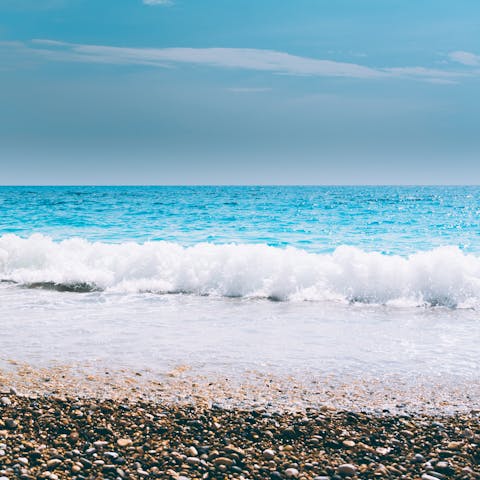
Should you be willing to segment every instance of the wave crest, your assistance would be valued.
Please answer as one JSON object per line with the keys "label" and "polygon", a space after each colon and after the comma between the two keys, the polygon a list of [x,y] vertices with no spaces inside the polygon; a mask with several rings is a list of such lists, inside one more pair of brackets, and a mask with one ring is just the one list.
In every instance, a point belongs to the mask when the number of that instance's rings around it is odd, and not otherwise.
{"label": "wave crest", "polygon": [[457,307],[474,307],[480,303],[480,257],[464,253],[456,247],[442,247],[404,257],[364,251],[350,246],[341,246],[330,254],[316,254],[293,248],[282,249],[258,244],[229,244],[219,245],[204,243],[186,248],[176,243],[160,242],[108,244],[76,238],[58,242],[37,233],[26,239],[13,235],[0,236],[0,279],[35,288],[48,288],[61,291],[86,292],[96,290],[130,293],[140,292],[175,293],[237,297],[266,298],[287,301],[334,301],[371,303],[395,305],[423,305]]}

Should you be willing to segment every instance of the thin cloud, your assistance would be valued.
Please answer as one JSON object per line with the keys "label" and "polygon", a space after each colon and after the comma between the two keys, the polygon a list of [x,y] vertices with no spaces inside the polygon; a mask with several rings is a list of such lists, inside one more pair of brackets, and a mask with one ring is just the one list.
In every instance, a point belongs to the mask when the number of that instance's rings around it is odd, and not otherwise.
{"label": "thin cloud", "polygon": [[418,67],[375,68],[355,63],[340,62],[329,60],[298,56],[283,52],[271,50],[240,48],[133,48],[98,45],[76,44],[45,39],[37,39],[28,44],[21,44],[21,47],[11,47],[22,49],[24,54],[28,51],[32,55],[54,61],[64,61],[121,65],[129,66],[138,65],[167,68],[180,64],[184,64],[222,68],[270,72],[277,74],[324,77],[341,77],[363,79],[396,78],[407,78],[440,83],[452,83],[469,73]]}
{"label": "thin cloud", "polygon": [[[129,65],[134,64],[164,67],[168,63],[172,64],[179,63],[238,69],[265,71],[295,75],[318,76],[334,76],[360,78],[373,78],[385,76],[384,72],[356,64],[331,61],[297,56],[282,52],[270,50],[231,48],[164,48],[160,49],[144,48],[131,48],[63,43],[52,44],[50,40],[37,40],[33,42],[41,46],[49,54],[71,54],[73,60],[79,60],[83,57],[90,62],[94,58],[102,62],[123,65]],[[49,47],[63,47],[54,50]]]}
{"label": "thin cloud", "polygon": [[172,5],[174,1],[170,0],[143,0],[143,4],[152,6],[155,5],[164,5],[162,6]]}
{"label": "thin cloud", "polygon": [[384,70],[398,77],[414,78],[418,78],[429,83],[438,84],[445,84],[443,85],[459,83],[458,82],[459,77],[464,77],[468,75],[467,73],[463,72],[462,73],[422,67],[398,67],[394,68],[388,68]]}
{"label": "thin cloud", "polygon": [[480,56],[469,52],[461,51],[450,52],[449,56],[450,60],[461,64],[467,66],[480,66]]}

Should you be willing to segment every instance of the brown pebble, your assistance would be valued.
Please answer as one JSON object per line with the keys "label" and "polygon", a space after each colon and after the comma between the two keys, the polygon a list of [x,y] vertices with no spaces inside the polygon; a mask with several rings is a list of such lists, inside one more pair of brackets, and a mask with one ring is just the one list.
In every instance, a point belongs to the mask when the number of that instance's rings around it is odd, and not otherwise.
{"label": "brown pebble", "polygon": [[223,465],[227,467],[231,467],[234,463],[235,462],[231,459],[227,457],[217,457],[213,462],[215,466],[219,466]]}
{"label": "brown pebble", "polygon": [[121,438],[117,440],[117,444],[118,446],[123,448],[128,446],[132,445],[132,440],[128,438]]}

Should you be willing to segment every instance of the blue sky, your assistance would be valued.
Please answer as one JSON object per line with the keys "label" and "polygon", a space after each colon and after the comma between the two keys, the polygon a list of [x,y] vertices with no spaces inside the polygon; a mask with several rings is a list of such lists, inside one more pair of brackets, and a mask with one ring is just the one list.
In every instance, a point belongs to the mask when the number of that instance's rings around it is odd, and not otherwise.
{"label": "blue sky", "polygon": [[0,184],[231,184],[480,183],[480,94],[480,2],[476,0],[292,0],[170,0],[0,0]]}

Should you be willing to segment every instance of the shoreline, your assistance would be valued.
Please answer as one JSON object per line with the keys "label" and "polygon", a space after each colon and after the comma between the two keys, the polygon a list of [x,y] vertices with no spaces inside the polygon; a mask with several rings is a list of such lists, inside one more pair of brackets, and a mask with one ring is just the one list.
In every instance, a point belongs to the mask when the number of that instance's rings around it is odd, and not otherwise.
{"label": "shoreline", "polygon": [[90,398],[121,401],[126,398],[132,401],[143,401],[164,404],[191,405],[207,409],[213,405],[236,409],[263,408],[272,412],[301,412],[311,408],[327,407],[331,409],[374,414],[417,414],[450,415],[480,411],[480,382],[476,379],[434,377],[430,375],[410,376],[387,375],[358,377],[354,375],[322,374],[309,376],[307,372],[279,375],[268,371],[247,370],[234,372],[230,371],[205,371],[188,364],[180,364],[171,368],[157,371],[110,367],[97,363],[77,365],[59,364],[42,367],[11,360],[0,362],[0,392],[9,392],[11,388],[21,395],[29,397],[44,396]]}
{"label": "shoreline", "polygon": [[378,414],[337,410],[327,406],[294,412],[280,411],[272,412],[265,408],[223,408],[217,405],[199,406],[138,400],[85,398],[52,395],[20,396],[13,390],[0,396],[0,478],[45,479],[56,480],[67,478],[82,480],[91,478],[134,479],[140,478],[191,479],[288,479],[321,480],[347,478],[420,478],[427,480],[454,478],[480,479],[480,411],[447,415],[409,414]]}

